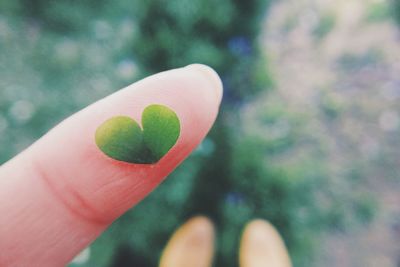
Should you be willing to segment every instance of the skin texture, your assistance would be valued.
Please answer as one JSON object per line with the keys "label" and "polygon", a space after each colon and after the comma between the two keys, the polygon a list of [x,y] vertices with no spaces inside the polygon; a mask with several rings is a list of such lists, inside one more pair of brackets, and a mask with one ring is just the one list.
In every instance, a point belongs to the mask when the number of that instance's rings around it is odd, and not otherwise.
{"label": "skin texture", "polygon": [[[22,153],[0,167],[0,245],[0,266],[64,266],[81,250],[88,245],[117,218],[147,195],[172,171],[184,160],[206,135],[216,119],[222,95],[222,85],[216,73],[208,67],[201,65],[192,65],[187,67],[156,74],[123,89],[110,96],[95,103],[70,117],[61,123]],[[176,112],[181,124],[180,136],[173,148],[155,164],[132,164],[114,160],[102,153],[96,145],[94,136],[97,128],[109,118],[123,114],[139,122],[143,109],[154,103],[158,103],[169,107]]]}

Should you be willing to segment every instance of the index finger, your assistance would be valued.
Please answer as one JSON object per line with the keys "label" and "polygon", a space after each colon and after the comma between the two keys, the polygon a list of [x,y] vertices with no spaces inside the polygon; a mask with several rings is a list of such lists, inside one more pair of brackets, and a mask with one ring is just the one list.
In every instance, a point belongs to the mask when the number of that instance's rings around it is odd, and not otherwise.
{"label": "index finger", "polygon": [[[64,121],[25,151],[0,168],[0,266],[62,266],[69,262],[77,253],[95,239],[110,223],[152,191],[203,139],[211,127],[217,115],[222,93],[222,85],[216,73],[208,67],[201,65],[191,65],[187,67],[156,74],[134,84],[84,109]],[[175,111],[180,121],[180,135],[176,143],[166,155],[154,164],[134,164],[117,161],[108,157],[97,148],[94,137],[97,128],[109,118],[118,115],[126,115],[140,122],[140,117],[144,108],[152,104],[161,104],[169,107]]]}

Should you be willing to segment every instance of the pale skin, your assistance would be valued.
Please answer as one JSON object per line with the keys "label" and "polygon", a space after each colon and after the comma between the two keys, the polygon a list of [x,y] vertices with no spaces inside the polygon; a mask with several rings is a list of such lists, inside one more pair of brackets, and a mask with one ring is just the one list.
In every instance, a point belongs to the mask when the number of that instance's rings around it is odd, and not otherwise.
{"label": "pale skin", "polygon": [[[199,216],[191,219],[176,230],[170,239],[162,254],[159,267],[212,267],[214,252],[215,235],[216,235],[212,222],[205,217]],[[291,262],[282,238],[271,224],[263,220],[258,219],[250,222],[246,225],[242,234],[239,251],[239,257],[238,259],[240,267],[292,267]]]}
{"label": "pale skin", "polygon": [[[144,198],[196,148],[207,134],[216,119],[222,96],[222,84],[217,74],[207,66],[197,64],[156,74],[127,87],[95,103],[66,119],[27,149],[0,167],[0,245],[0,266],[65,266],[82,250],[92,242],[117,218]],[[155,103],[166,105],[173,109],[179,117],[181,125],[180,137],[174,147],[156,164],[150,165],[124,163],[111,159],[99,151],[94,140],[94,134],[98,126],[110,117],[117,115],[127,115],[140,122],[142,108]]]}

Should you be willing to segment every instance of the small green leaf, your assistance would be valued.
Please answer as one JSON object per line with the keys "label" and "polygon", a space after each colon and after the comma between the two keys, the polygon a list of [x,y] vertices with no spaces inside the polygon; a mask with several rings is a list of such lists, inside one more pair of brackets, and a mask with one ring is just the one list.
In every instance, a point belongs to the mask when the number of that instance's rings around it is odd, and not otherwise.
{"label": "small green leaf", "polygon": [[178,118],[174,111],[162,105],[150,105],[143,110],[142,119],[143,132],[136,121],[126,116],[119,116],[111,118],[102,124],[97,130],[95,136],[96,143],[100,150],[108,156],[116,160],[132,163],[152,164],[158,161],[171,149],[178,139],[180,132],[180,123]]}
{"label": "small green leaf", "polygon": [[97,129],[95,137],[97,146],[107,155],[112,158],[117,160],[129,162],[136,162],[142,148],[143,138],[142,130],[136,121],[126,116],[118,116],[110,119],[105,122]]}
{"label": "small green leaf", "polygon": [[160,105],[151,105],[146,107],[142,114],[142,122],[144,139],[144,143],[151,153],[155,161],[157,161],[163,157],[172,147],[176,142],[180,134],[180,122],[175,112],[167,107]]}

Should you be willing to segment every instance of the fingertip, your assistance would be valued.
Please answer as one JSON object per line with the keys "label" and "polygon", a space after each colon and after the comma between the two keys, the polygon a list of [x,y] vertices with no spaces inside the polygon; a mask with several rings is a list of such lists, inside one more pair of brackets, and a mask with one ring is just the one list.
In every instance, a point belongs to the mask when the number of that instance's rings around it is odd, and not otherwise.
{"label": "fingertip", "polygon": [[190,219],[175,231],[163,252],[160,262],[160,267],[184,267],[188,266],[195,267],[208,267],[212,265],[214,245],[214,227],[211,221],[207,217],[199,216]]}
{"label": "fingertip", "polygon": [[187,222],[187,229],[189,229],[188,233],[188,237],[194,241],[193,243],[211,243],[214,237],[214,226],[210,219],[206,217],[202,216],[198,216],[191,219]]}
{"label": "fingertip", "polygon": [[291,267],[291,264],[289,256],[283,240],[274,226],[267,221],[260,219],[255,219],[247,224],[244,229],[240,246],[240,252],[239,257],[240,267],[259,267],[263,266],[280,267]]}
{"label": "fingertip", "polygon": [[202,64],[195,63],[187,66],[184,68],[187,69],[192,70],[197,72],[203,76],[210,84],[209,88],[215,92],[216,100],[219,104],[221,102],[223,94],[223,85],[221,80],[218,74],[214,69],[209,66]]}

